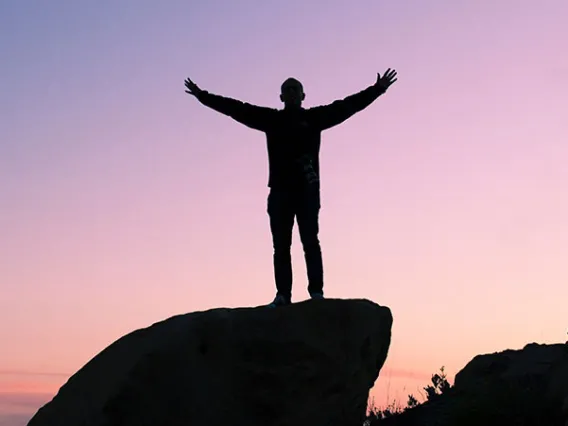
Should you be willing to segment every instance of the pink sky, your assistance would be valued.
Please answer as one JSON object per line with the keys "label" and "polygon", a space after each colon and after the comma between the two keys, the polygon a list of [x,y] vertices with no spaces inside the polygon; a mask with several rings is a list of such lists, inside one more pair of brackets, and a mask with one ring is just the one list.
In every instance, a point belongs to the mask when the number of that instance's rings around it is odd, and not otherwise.
{"label": "pink sky", "polygon": [[[124,334],[176,314],[218,307],[256,306],[271,301],[274,292],[271,243],[266,206],[267,157],[264,136],[200,105],[184,92],[183,81],[188,76],[206,90],[261,105],[279,107],[278,89],[285,77],[295,76],[305,84],[307,107],[327,103],[367,87],[389,66],[397,69],[400,81],[366,110],[323,135],[321,236],[328,297],[367,298],[393,309],[393,339],[388,361],[373,391],[379,404],[395,398],[403,401],[444,364],[451,377],[476,354],[522,347],[525,343],[566,341],[568,286],[568,55],[567,4],[565,0],[475,2],[443,0],[390,2],[372,0],[321,2],[209,1],[191,7],[190,2],[104,1],[91,5],[69,1],[55,3],[12,0],[0,3],[0,51],[3,57],[0,106],[0,419],[28,418],[76,371],[98,352]],[[307,299],[305,268],[296,229],[293,248],[295,301]]]}

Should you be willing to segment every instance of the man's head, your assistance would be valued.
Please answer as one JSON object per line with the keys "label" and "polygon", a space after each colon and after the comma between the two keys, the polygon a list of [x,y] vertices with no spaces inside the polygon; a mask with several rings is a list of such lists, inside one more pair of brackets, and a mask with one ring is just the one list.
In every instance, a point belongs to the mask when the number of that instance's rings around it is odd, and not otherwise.
{"label": "man's head", "polygon": [[285,103],[285,107],[300,107],[302,102],[305,98],[305,94],[303,90],[303,86],[297,79],[290,77],[283,82],[281,86],[281,92],[280,97],[281,101]]}

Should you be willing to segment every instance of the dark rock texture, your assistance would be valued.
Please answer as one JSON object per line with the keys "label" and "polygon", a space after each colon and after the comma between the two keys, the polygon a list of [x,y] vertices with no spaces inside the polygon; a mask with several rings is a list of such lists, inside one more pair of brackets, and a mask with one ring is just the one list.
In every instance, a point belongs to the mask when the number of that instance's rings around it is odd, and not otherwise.
{"label": "dark rock texture", "polygon": [[369,391],[377,378],[387,356],[391,337],[392,315],[389,309],[365,300],[338,300],[328,299],[307,301],[276,309],[265,308],[218,309],[176,316],[126,335],[105,349],[71,377],[54,398],[37,412],[27,426],[113,426],[268,425],[280,426],[317,425],[361,425],[365,417]]}
{"label": "dark rock texture", "polygon": [[478,426],[568,426],[568,344],[539,345],[532,343],[519,350],[506,350],[501,352],[476,356],[456,375],[453,387],[448,391],[430,401],[403,413],[383,420],[372,422],[373,426]]}

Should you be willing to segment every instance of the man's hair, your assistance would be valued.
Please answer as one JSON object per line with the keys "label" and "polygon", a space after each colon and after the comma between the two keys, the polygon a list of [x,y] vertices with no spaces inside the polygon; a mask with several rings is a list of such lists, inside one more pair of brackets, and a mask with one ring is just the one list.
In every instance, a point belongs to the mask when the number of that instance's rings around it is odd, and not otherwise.
{"label": "man's hair", "polygon": [[283,89],[286,84],[293,83],[298,84],[302,90],[303,92],[303,86],[301,82],[295,78],[291,77],[289,77],[283,82],[281,86],[281,90]]}

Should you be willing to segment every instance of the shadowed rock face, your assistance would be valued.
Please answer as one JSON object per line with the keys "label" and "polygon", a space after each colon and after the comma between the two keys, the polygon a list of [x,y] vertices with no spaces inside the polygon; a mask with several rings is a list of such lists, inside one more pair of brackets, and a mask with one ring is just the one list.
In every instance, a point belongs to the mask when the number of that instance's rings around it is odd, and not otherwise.
{"label": "shadowed rock face", "polygon": [[454,385],[451,389],[433,400],[399,415],[381,421],[373,422],[371,426],[476,426],[480,425],[489,426],[517,425],[522,426],[568,426],[568,343],[548,345],[530,344],[519,350],[506,350],[501,352],[476,356],[456,375]]}
{"label": "shadowed rock face", "polygon": [[310,425],[361,425],[365,416],[369,390],[373,385],[386,359],[391,339],[392,316],[389,309],[365,300],[337,300],[330,299],[304,302],[276,309],[264,308],[217,309],[177,316],[126,335],[105,349],[69,379],[54,398],[37,412],[27,426],[121,426],[166,425],[170,426],[207,425]]}
{"label": "shadowed rock face", "polygon": [[[525,346],[522,350],[507,350],[497,353],[477,356],[473,359],[455,376],[455,388],[465,394],[473,395],[481,393],[488,395],[495,401],[505,398],[509,401],[517,398],[517,403],[510,404],[520,412],[526,410],[534,419],[535,426],[542,419],[542,424],[555,425],[549,423],[546,411],[550,413],[556,413],[553,418],[557,423],[568,426],[568,411],[563,412],[563,405],[568,398],[568,344],[560,344],[548,345],[534,343]],[[530,407],[535,408],[531,413]]]}

